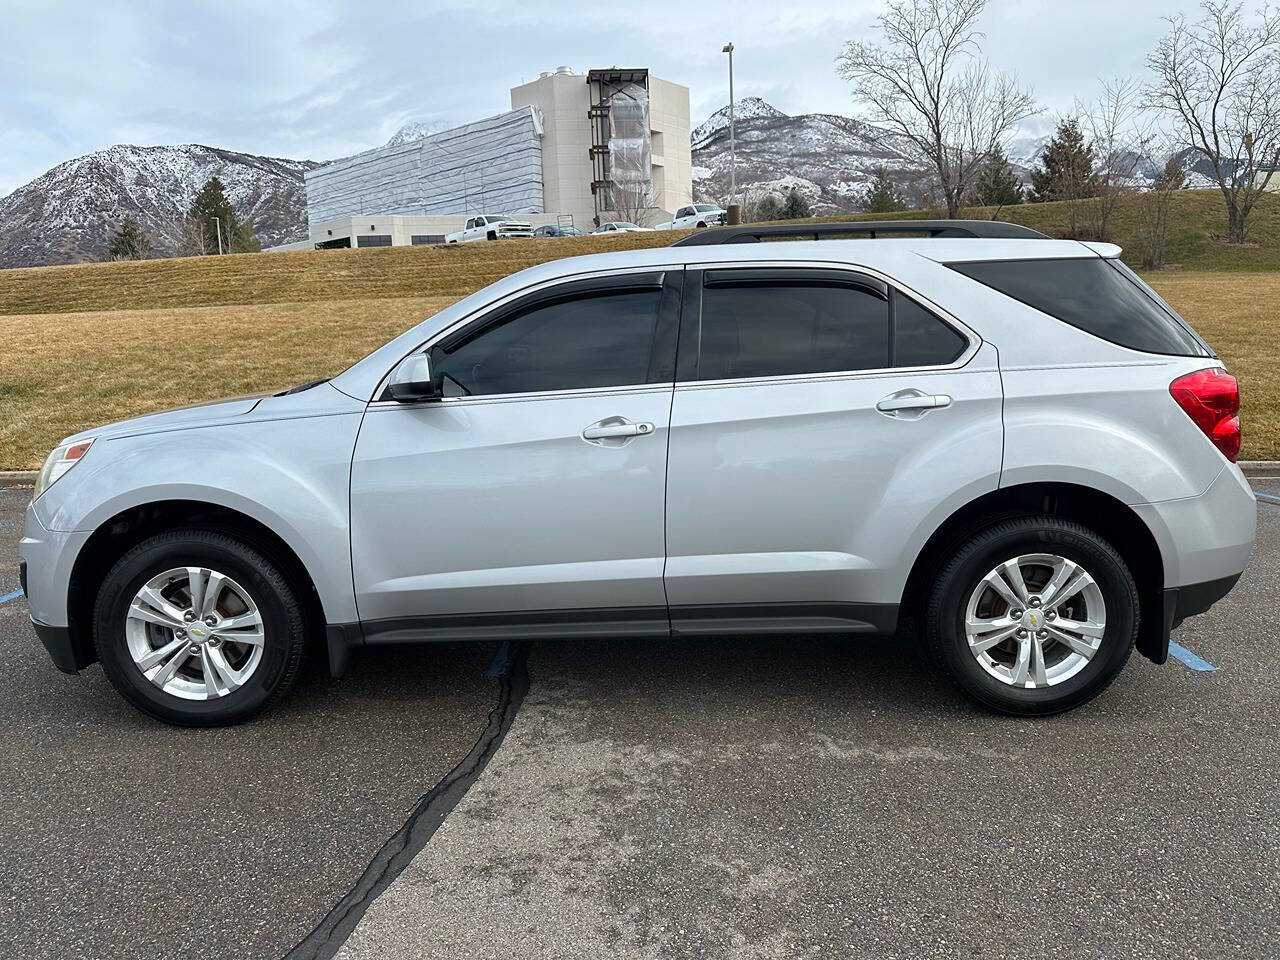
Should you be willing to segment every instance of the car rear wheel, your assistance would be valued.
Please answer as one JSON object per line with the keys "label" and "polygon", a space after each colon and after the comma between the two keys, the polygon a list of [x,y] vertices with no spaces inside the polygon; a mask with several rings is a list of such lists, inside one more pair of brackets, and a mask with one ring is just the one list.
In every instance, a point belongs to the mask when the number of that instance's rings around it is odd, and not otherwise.
{"label": "car rear wheel", "polygon": [[101,586],[94,614],[95,642],[105,674],[118,691],[138,708],[169,723],[212,726],[241,722],[283,697],[295,679],[304,646],[303,616],[294,590],[277,566],[259,550],[238,540],[208,531],[190,530],[157,535],[135,546],[114,565]]}
{"label": "car rear wheel", "polygon": [[1138,590],[1122,556],[1097,533],[1081,525],[1052,517],[1028,517],[1001,522],[963,542],[937,577],[926,615],[926,634],[933,651],[960,686],[974,699],[1001,712],[1040,716],[1064,711],[1091,699],[1108,686],[1126,663],[1135,641],[1139,617]]}

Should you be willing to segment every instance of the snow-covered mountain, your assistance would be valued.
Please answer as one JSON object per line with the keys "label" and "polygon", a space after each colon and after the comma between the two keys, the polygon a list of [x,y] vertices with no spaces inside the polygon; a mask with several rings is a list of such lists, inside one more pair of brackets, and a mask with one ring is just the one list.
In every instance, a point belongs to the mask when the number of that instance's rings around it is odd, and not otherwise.
{"label": "snow-covered mountain", "polygon": [[[739,124],[753,119],[764,118],[787,118],[785,114],[759,97],[749,97],[735,101],[734,120],[735,134]],[[691,141],[695,148],[720,130],[727,130],[729,125],[729,109],[727,105],[714,113],[691,133]]]}
{"label": "snow-covered mountain", "polygon": [[238,215],[249,220],[265,247],[307,237],[304,172],[318,164],[314,162],[264,157],[195,144],[176,146],[117,145],[64,162],[0,200],[0,267],[45,265],[104,259],[108,235],[130,213],[138,220],[160,255],[174,252],[179,238],[179,226],[196,192],[211,176],[219,176]]}
{"label": "snow-covered mountain", "polygon": [[[738,195],[749,205],[770,194],[780,200],[794,187],[807,197],[815,214],[832,214],[853,210],[861,189],[869,182],[877,165],[885,166],[891,178],[914,206],[926,201],[930,178],[922,166],[906,158],[911,155],[900,138],[861,120],[834,114],[809,114],[789,116],[757,97],[738,101],[735,114]],[[730,159],[727,106],[717,111],[694,131],[691,139],[695,199],[726,202],[730,191]],[[1013,172],[1029,184],[1031,168],[1037,164],[1051,135],[1020,132],[1008,144],[1007,152]],[[1208,165],[1204,158],[1187,149],[1176,155],[1189,174],[1188,186],[1201,187],[1207,182]],[[1135,187],[1149,184],[1158,171],[1148,163],[1136,163]]]}
{"label": "snow-covered mountain", "polygon": [[427,137],[441,129],[438,124],[419,121],[410,121],[399,128],[395,134],[388,140],[384,146],[397,146]]}
{"label": "snow-covered mountain", "polygon": [[[871,178],[875,166],[883,165],[911,201],[921,200],[928,181],[922,168],[904,158],[904,149],[899,139],[863,121],[834,114],[809,114],[789,116],[758,98],[739,100],[734,109],[738,191],[749,200],[771,193],[779,197],[794,186],[807,196],[816,215],[852,210],[858,192]],[[730,183],[730,151],[727,106],[713,114],[691,135],[695,196],[699,199],[726,200]]]}

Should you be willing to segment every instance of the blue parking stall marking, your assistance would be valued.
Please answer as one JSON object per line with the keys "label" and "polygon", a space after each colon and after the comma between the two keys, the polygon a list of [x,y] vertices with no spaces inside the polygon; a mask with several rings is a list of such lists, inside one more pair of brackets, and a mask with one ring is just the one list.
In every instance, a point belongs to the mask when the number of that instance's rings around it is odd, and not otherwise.
{"label": "blue parking stall marking", "polygon": [[1255,495],[1258,499],[1269,502],[1269,503],[1280,504],[1280,496],[1255,491]]}
{"label": "blue parking stall marking", "polygon": [[504,641],[495,655],[494,659],[484,675],[486,679],[498,679],[505,675],[509,667],[510,651],[510,646],[509,642]]}
{"label": "blue parking stall marking", "polygon": [[24,596],[23,591],[20,589],[4,595],[0,595],[0,604],[7,603],[20,597]]}
{"label": "blue parking stall marking", "polygon": [[1207,661],[1180,644],[1171,641],[1169,647],[1169,653],[1190,669],[1199,672],[1214,672],[1216,668]]}

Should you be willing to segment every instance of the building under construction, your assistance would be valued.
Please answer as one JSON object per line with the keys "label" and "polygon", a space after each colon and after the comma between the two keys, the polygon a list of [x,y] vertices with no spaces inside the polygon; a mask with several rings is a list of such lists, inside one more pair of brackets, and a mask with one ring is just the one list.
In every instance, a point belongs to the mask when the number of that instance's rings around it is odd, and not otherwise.
{"label": "building under construction", "polygon": [[610,219],[656,222],[669,218],[677,207],[692,200],[689,89],[653,76],[647,69],[593,69],[582,75],[562,66],[510,90],[511,111],[416,139],[400,141],[316,168],[306,174],[310,242],[318,246],[378,246],[437,242],[474,214],[516,214],[535,223],[571,223],[584,231]]}

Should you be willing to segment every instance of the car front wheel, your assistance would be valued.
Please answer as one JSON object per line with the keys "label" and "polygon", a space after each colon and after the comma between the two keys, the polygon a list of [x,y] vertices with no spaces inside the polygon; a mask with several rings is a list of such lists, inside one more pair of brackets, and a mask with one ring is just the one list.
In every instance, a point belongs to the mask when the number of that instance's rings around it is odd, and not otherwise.
{"label": "car front wheel", "polygon": [[271,559],[247,543],[210,531],[190,530],[155,535],[132,548],[112,567],[101,586],[94,613],[95,643],[105,674],[116,689],[138,708],[169,723],[210,726],[241,722],[281,698],[292,685],[300,664],[304,641],[304,619],[292,586]]}
{"label": "car front wheel", "polygon": [[926,615],[926,635],[936,656],[968,695],[991,708],[1012,714],[1045,715],[1060,712],[1084,703],[1105,689],[1122,669],[1135,643],[1139,616],[1138,590],[1123,558],[1106,540],[1085,526],[1053,517],[1028,517],[1000,522],[963,542],[942,569],[935,584]]}

